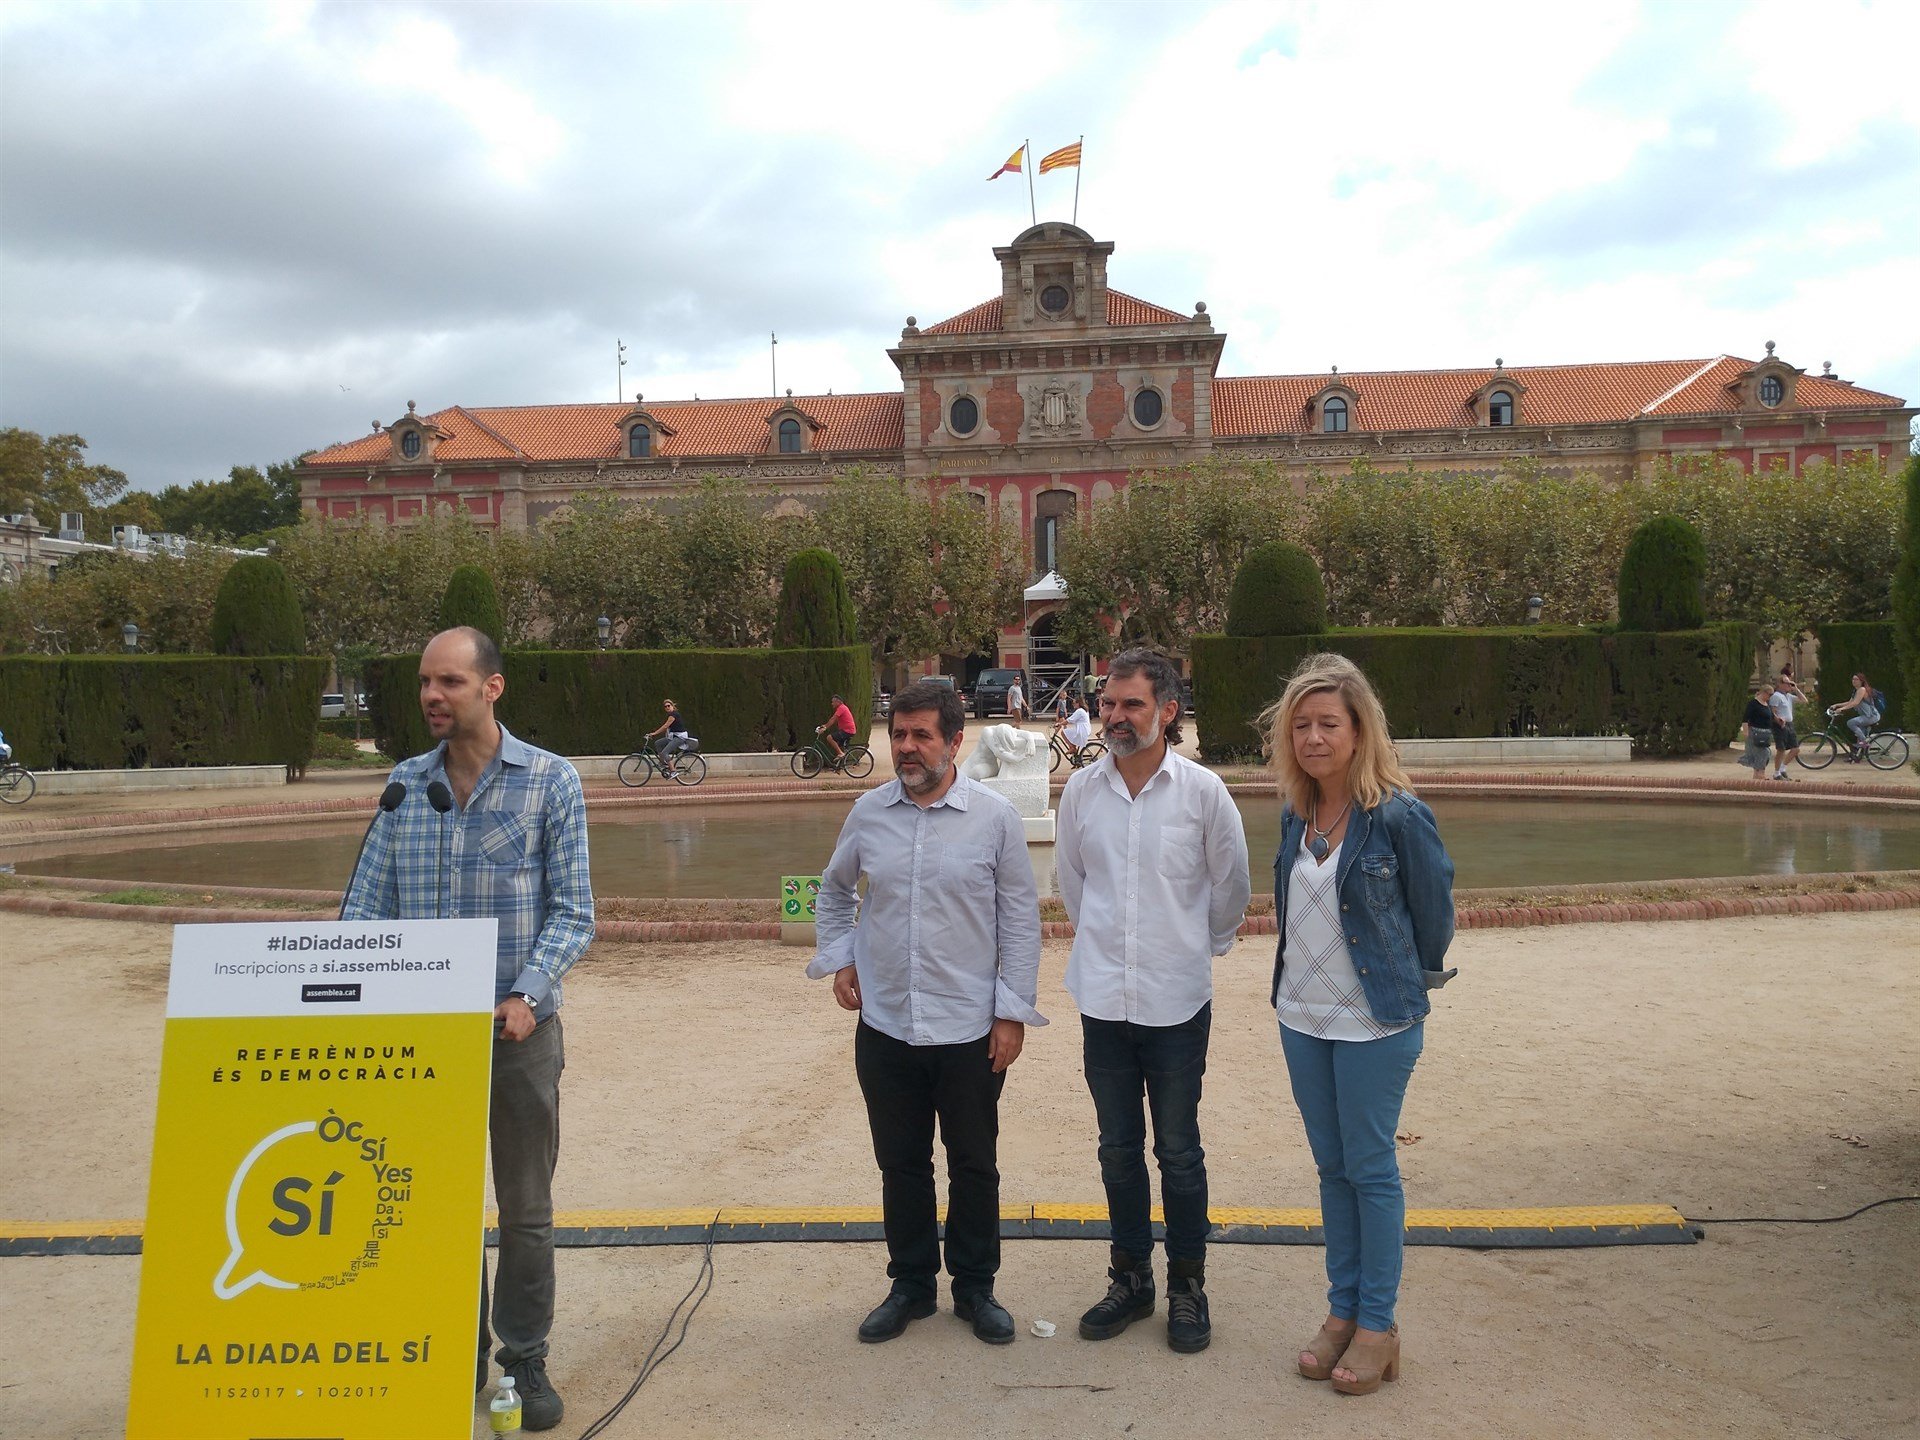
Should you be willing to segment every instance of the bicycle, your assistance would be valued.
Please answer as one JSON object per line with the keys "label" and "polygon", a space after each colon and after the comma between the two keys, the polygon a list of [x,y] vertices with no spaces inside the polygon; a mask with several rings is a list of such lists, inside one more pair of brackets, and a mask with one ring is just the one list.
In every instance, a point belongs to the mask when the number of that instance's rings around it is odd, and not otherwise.
{"label": "bicycle", "polygon": [[708,767],[706,759],[698,753],[699,741],[691,740],[689,747],[681,750],[666,763],[647,745],[620,760],[616,773],[621,782],[630,787],[643,787],[659,772],[683,786],[697,786],[705,779]]}
{"label": "bicycle", "polygon": [[853,778],[863,778],[872,772],[874,761],[869,747],[856,742],[846,745],[839,760],[834,761],[823,737],[819,737],[792,752],[790,764],[795,776],[808,780],[820,774],[823,769],[839,770]]}
{"label": "bicycle", "polygon": [[1054,731],[1050,739],[1051,760],[1049,766],[1050,772],[1055,771],[1064,759],[1074,770],[1094,763],[1106,753],[1104,742],[1091,737],[1081,746],[1077,755],[1065,741],[1060,731]]}
{"label": "bicycle", "polygon": [[0,803],[17,805],[23,804],[35,794],[37,783],[33,773],[17,762],[9,761],[0,766]]}
{"label": "bicycle", "polygon": [[1856,745],[1852,735],[1833,709],[1827,709],[1827,728],[1803,743],[1797,758],[1799,765],[1812,770],[1824,769],[1843,754],[1850,758],[1863,758],[1877,770],[1896,770],[1907,763],[1910,753],[1908,741],[1896,730],[1872,730],[1860,756],[1855,756]]}

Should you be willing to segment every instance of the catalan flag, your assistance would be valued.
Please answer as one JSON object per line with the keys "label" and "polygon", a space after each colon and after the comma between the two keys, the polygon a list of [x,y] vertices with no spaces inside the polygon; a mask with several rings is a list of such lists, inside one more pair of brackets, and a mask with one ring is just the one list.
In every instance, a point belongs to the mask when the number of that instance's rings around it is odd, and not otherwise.
{"label": "catalan flag", "polygon": [[1077,141],[1072,144],[1061,148],[1043,157],[1039,165],[1039,173],[1043,175],[1053,170],[1063,168],[1078,168],[1081,164],[1082,143]]}
{"label": "catalan flag", "polygon": [[1027,147],[1024,142],[1009,157],[1002,167],[987,178],[990,182],[1007,172],[1020,173],[1023,169],[1023,162]]}

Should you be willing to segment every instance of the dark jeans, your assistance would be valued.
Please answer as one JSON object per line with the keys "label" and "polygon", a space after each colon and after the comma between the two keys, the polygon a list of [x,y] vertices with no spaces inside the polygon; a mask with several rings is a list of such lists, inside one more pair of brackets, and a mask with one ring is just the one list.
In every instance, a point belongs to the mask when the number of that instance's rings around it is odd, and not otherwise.
{"label": "dark jeans", "polygon": [[888,1271],[895,1289],[933,1298],[941,1261],[932,1152],[936,1117],[946,1153],[949,1184],[945,1258],[955,1297],[966,1298],[990,1291],[1000,1262],[999,1173],[997,1167],[998,1102],[1006,1075],[993,1073],[985,1037],[964,1044],[915,1046],[893,1038],[862,1022],[856,1032],[855,1067],[867,1108],[876,1159],[882,1175],[884,1232],[890,1256]]}
{"label": "dark jeans", "polygon": [[561,1017],[556,1013],[523,1041],[494,1040],[490,1113],[491,1152],[499,1226],[497,1293],[490,1308],[486,1267],[483,1255],[479,1347],[488,1344],[489,1320],[500,1343],[495,1358],[504,1366],[546,1356],[554,1309],[555,1279],[551,1186],[559,1148],[559,1080],[565,1064]]}
{"label": "dark jeans", "polygon": [[1203,1260],[1209,1227],[1207,1178],[1197,1118],[1210,1033],[1211,1002],[1186,1021],[1172,1026],[1149,1026],[1082,1016],[1085,1076],[1095,1104],[1099,1133],[1099,1161],[1107,1195],[1112,1245],[1143,1264],[1153,1254],[1149,1180],[1145,1163],[1146,1118],[1141,1095],[1152,1115],[1155,1155],[1161,1179],[1168,1260]]}

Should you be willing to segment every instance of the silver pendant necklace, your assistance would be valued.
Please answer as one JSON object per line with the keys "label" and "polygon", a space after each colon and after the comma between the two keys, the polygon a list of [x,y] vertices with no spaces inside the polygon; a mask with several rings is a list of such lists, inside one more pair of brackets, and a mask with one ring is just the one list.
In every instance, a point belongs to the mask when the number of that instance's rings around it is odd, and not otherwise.
{"label": "silver pendant necklace", "polygon": [[1338,828],[1351,806],[1351,796],[1329,826],[1322,828],[1317,825],[1318,800],[1314,806],[1314,818],[1309,820],[1307,847],[1317,863],[1324,863],[1331,849],[1328,837],[1334,829]]}

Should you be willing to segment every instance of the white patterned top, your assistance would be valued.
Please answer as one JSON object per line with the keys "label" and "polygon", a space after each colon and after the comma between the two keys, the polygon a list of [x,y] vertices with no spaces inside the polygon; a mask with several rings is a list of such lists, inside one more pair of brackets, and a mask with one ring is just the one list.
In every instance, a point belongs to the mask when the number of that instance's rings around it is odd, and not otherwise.
{"label": "white patterned top", "polygon": [[1276,1006],[1280,1023],[1295,1032],[1330,1040],[1367,1041],[1399,1033],[1406,1025],[1383,1026],[1375,1020],[1348,950],[1340,922],[1337,882],[1341,846],[1335,846],[1323,862],[1317,862],[1303,844],[1288,881],[1284,959]]}

